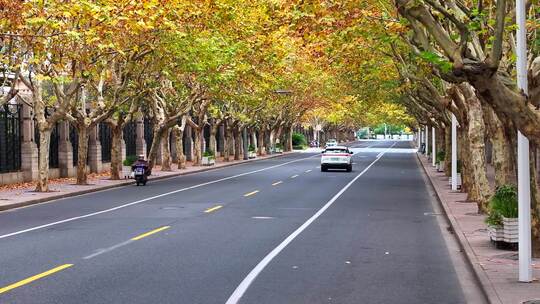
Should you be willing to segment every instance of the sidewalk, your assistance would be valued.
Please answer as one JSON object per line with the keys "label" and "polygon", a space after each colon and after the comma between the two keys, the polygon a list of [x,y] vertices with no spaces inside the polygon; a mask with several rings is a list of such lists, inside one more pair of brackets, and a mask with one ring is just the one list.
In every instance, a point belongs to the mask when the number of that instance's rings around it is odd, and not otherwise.
{"label": "sidewalk", "polygon": [[[490,303],[516,304],[540,299],[540,284],[537,280],[532,283],[521,283],[517,281],[518,275],[518,255],[516,251],[508,251],[496,249],[494,245],[490,243],[486,225],[484,222],[485,216],[478,214],[476,203],[466,201],[466,194],[451,191],[447,177],[442,173],[438,173],[426,157],[419,155],[420,160],[434,188],[465,254],[482,286],[484,292],[487,296]],[[533,277],[540,278],[540,259],[533,259]]]}
{"label": "sidewalk", "polygon": [[[119,187],[133,183],[133,179],[109,180],[109,172],[99,174],[90,174],[88,179],[89,185],[75,185],[75,178],[65,178],[50,180],[50,192],[45,193],[35,192],[35,182],[7,185],[0,185],[0,211],[31,205],[53,200],[94,192],[111,188]],[[160,166],[155,166],[151,176],[149,178],[150,183],[156,180],[177,176],[212,170],[264,159],[274,158],[296,152],[285,152],[287,153],[262,156],[255,159],[232,161],[228,162],[218,161],[212,166],[193,166],[190,161],[186,165],[187,169],[178,170],[173,163],[173,171],[161,171]]]}

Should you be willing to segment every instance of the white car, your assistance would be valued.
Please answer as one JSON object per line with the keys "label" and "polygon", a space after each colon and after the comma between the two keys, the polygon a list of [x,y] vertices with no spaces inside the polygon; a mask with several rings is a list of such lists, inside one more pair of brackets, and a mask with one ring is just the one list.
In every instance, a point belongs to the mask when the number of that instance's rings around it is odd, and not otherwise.
{"label": "white car", "polygon": [[343,146],[331,146],[333,147],[328,147],[322,152],[321,163],[321,171],[324,172],[331,168],[334,169],[346,169],[348,173],[352,171],[352,156],[353,152],[348,149],[347,147]]}
{"label": "white car", "polygon": [[333,139],[330,139],[326,142],[325,147],[325,148],[334,147],[338,145],[337,140]]}

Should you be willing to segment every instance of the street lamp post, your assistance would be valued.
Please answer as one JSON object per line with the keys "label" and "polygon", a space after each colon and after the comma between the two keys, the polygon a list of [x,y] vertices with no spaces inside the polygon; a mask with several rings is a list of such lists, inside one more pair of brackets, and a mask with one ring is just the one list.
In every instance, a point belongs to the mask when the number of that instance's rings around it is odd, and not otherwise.
{"label": "street lamp post", "polygon": [[429,157],[429,128],[426,124],[425,129],[425,155]]}
{"label": "street lamp post", "polygon": [[[529,157],[529,141],[522,133],[518,131],[518,205],[519,245],[519,282],[532,282],[532,269],[531,265],[532,261],[531,252],[531,227],[530,204],[530,180]],[[526,15],[525,0],[516,0],[516,22],[517,26],[516,39],[516,53],[517,83],[518,87],[523,93],[528,94],[527,64],[526,25]]]}
{"label": "street lamp post", "polygon": [[454,114],[452,112],[451,135],[451,188],[453,191],[457,191],[457,156],[457,120]]}
{"label": "street lamp post", "polygon": [[435,166],[436,164],[436,136],[435,127],[432,127],[432,165]]}

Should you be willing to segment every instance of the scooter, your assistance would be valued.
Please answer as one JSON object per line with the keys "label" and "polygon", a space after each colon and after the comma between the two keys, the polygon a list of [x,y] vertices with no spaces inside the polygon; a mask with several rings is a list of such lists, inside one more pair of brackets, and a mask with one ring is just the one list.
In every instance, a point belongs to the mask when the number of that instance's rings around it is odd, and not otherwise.
{"label": "scooter", "polygon": [[134,178],[136,182],[137,187],[138,186],[141,184],[144,186],[145,186],[148,179],[145,166],[135,166],[134,169]]}

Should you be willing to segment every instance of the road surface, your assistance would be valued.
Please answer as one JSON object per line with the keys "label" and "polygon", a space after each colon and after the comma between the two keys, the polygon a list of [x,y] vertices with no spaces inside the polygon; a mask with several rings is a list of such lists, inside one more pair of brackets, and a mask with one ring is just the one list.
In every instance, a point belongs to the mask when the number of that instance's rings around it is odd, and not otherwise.
{"label": "road surface", "polygon": [[467,294],[460,279],[463,269],[450,254],[456,255],[441,228],[441,220],[409,143],[396,141],[354,142],[354,170],[350,173],[343,171],[320,172],[318,153],[297,153],[206,172],[151,182],[145,187],[127,186],[0,213],[0,303],[254,303],[258,304],[317,303],[467,303]]}

